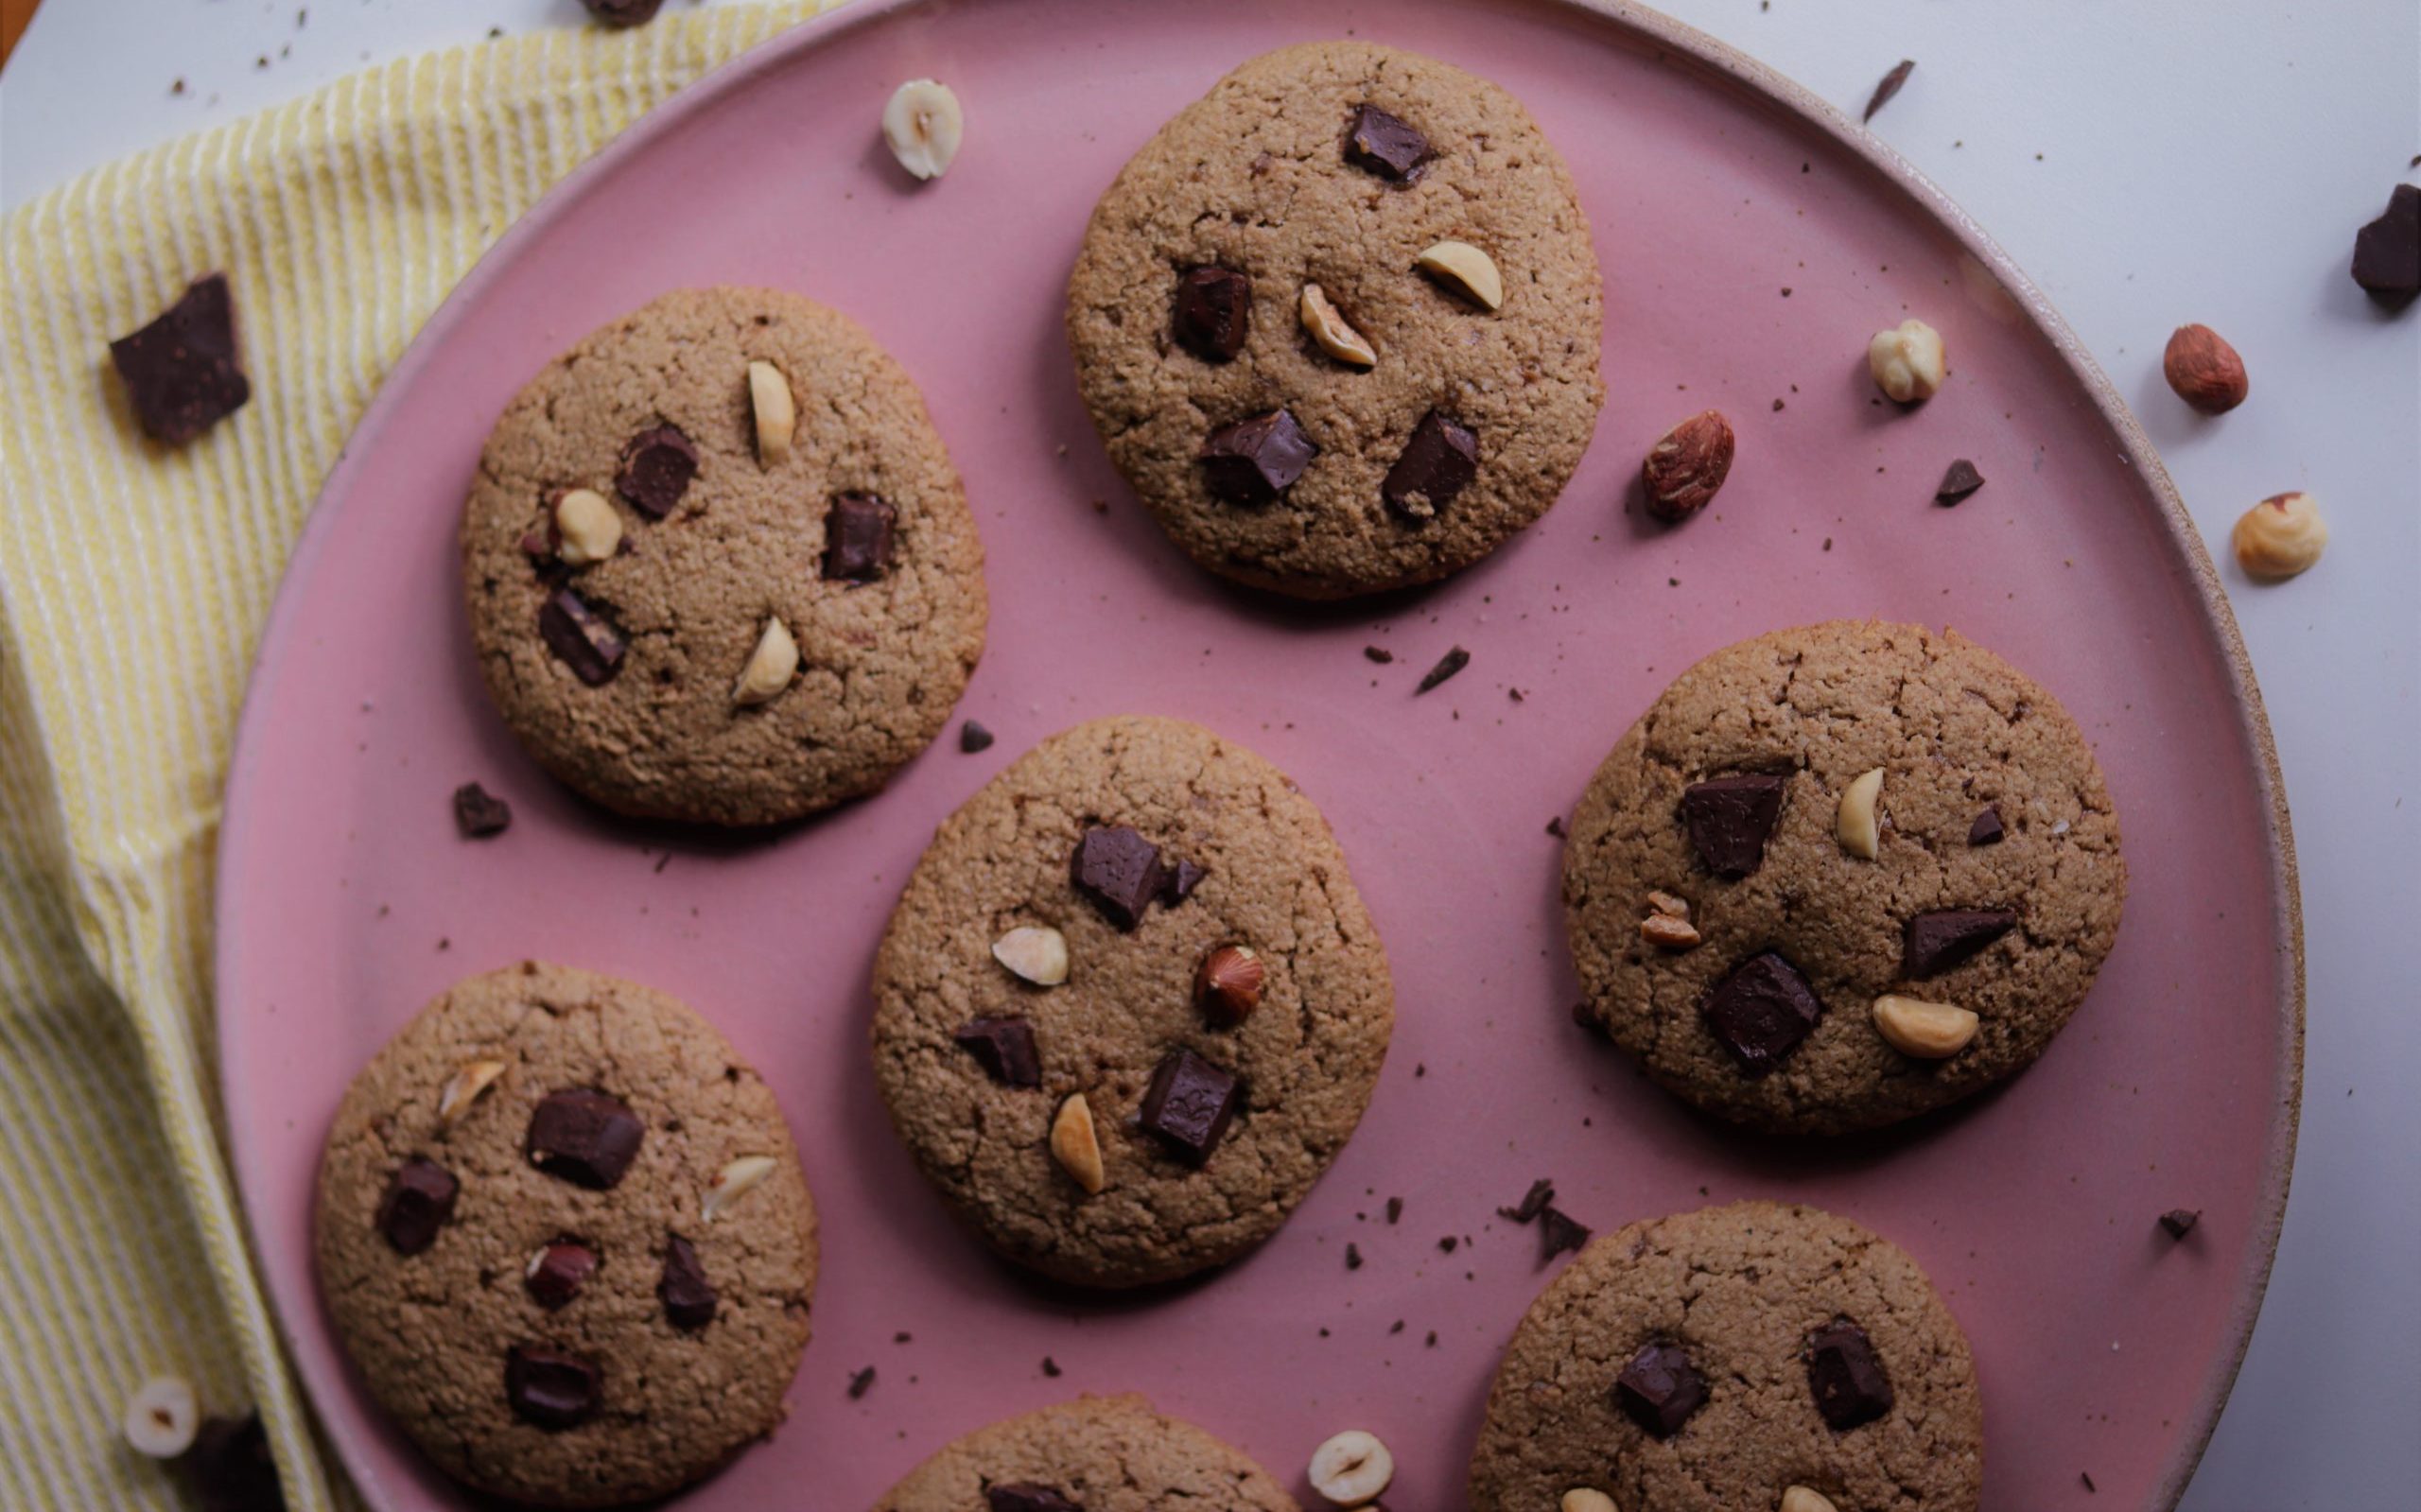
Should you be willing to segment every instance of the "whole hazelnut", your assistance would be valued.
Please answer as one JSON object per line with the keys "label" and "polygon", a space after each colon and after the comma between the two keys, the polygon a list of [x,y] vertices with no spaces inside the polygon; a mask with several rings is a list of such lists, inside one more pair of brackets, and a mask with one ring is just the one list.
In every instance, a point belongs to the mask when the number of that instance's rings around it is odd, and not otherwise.
{"label": "whole hazelnut", "polygon": [[1669,522],[1687,518],[1711,501],[1724,482],[1734,457],[1735,438],[1732,426],[1718,411],[1708,409],[1686,419],[1666,431],[1646,453],[1642,468],[1648,511],[1655,517]]}
{"label": "whole hazelnut", "polygon": [[1229,1027],[1242,1023],[1258,1007],[1267,977],[1267,965],[1249,946],[1227,943],[1209,952],[1198,965],[1194,982],[1195,1006],[1213,1026]]}
{"label": "whole hazelnut", "polygon": [[1923,321],[1911,318],[1891,329],[1877,332],[1871,340],[1868,355],[1870,374],[1876,385],[1890,400],[1903,405],[1918,404],[1939,391],[1946,377],[1946,362],[1943,340],[1938,331]]}
{"label": "whole hazelnut", "polygon": [[2179,327],[2168,340],[2164,358],[2164,374],[2170,388],[2190,407],[2209,416],[2223,413],[2242,404],[2249,391],[2249,379],[2242,360],[2231,345],[2206,325],[2191,324]]}
{"label": "whole hazelnut", "polygon": [[2297,575],[2317,563],[2328,540],[2328,529],[2320,516],[2316,500],[2306,492],[2289,492],[2270,496],[2247,511],[2232,529],[2231,543],[2238,564],[2252,578],[2279,581]]}

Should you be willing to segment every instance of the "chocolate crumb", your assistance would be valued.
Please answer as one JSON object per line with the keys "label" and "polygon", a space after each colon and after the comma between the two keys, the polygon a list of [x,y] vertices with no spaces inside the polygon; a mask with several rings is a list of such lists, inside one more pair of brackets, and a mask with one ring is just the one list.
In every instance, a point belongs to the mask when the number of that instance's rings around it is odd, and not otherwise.
{"label": "chocolate crumb", "polygon": [[1458,1241],[1454,1236],[1449,1235],[1438,1239],[1437,1247],[1442,1253],[1451,1254],[1456,1249]]}
{"label": "chocolate crumb", "polygon": [[1403,1209],[1403,1199],[1400,1196],[1390,1196],[1386,1202],[1386,1222],[1392,1225],[1398,1223]]}
{"label": "chocolate crumb", "polygon": [[904,1345],[912,1342],[912,1334],[904,1330],[895,1333],[893,1341],[896,1345]]}
{"label": "chocolate crumb", "polygon": [[1916,65],[1913,60],[1903,60],[1878,82],[1863,113],[1862,123],[1871,121],[1883,107],[1900,92]]}
{"label": "chocolate crumb", "polygon": [[1945,507],[1954,507],[1983,488],[1985,480],[1971,461],[1962,458],[1955,461],[1950,464],[1936,491],[1935,502]]}
{"label": "chocolate crumb", "polygon": [[1373,644],[1365,646],[1363,652],[1367,659],[1375,664],[1385,665],[1394,662],[1394,653],[1386,648]]}
{"label": "chocolate crumb", "polygon": [[1537,1219],[1552,1201],[1555,1191],[1551,1178],[1541,1177],[1533,1181],[1517,1206],[1500,1207],[1497,1210],[1500,1215],[1519,1224],[1527,1224]]}
{"label": "chocolate crumb", "polygon": [[1562,817],[1559,815],[1550,819],[1545,826],[1545,833],[1559,839],[1569,838]]}
{"label": "chocolate crumb", "polygon": [[2084,1489],[2089,1492],[2096,1492],[2097,1488],[2089,1472],[2080,1471],[2080,1478]]}
{"label": "chocolate crumb", "polygon": [[1405,1329],[1405,1320],[1400,1319],[1394,1322],[1388,1331],[1391,1336],[1401,1334]]}
{"label": "chocolate crumb", "polygon": [[870,1364],[851,1375],[847,1388],[847,1396],[851,1400],[862,1399],[870,1389],[876,1378],[876,1367]]}
{"label": "chocolate crumb", "polygon": [[1425,1347],[1435,1347],[1437,1343],[1438,1336],[1435,1330],[1431,1330],[1427,1333],[1424,1343]]}
{"label": "chocolate crumb", "polygon": [[2159,1223],[2173,1240],[2183,1240],[2199,1224],[2200,1210],[2178,1208],[2166,1212],[2160,1216]]}
{"label": "chocolate crumb", "polygon": [[1046,1355],[1041,1362],[1041,1373],[1048,1378],[1059,1378],[1063,1373],[1062,1368],[1053,1357]]}
{"label": "chocolate crumb", "polygon": [[1358,1270],[1363,1265],[1363,1257],[1356,1243],[1349,1243],[1346,1248],[1346,1265],[1349,1270]]}
{"label": "chocolate crumb", "polygon": [[1467,667],[1471,659],[1471,652],[1458,645],[1452,648],[1420,680],[1415,694],[1425,694],[1454,677]]}
{"label": "chocolate crumb", "polygon": [[1559,1253],[1580,1250],[1592,1237],[1592,1230],[1549,1204],[1540,1214],[1542,1249],[1540,1264],[1544,1265]]}
{"label": "chocolate crumb", "polygon": [[458,832],[465,839],[485,839],[500,834],[509,828],[513,814],[508,804],[487,792],[477,781],[464,784],[455,791],[451,801]]}

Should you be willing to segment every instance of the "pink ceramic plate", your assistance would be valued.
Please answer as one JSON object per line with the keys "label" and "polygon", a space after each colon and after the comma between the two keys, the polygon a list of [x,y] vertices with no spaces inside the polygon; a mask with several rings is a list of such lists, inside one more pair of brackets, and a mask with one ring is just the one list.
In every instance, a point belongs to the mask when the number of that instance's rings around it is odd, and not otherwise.
{"label": "pink ceramic plate", "polygon": [[[1887,150],[1798,88],[1663,18],[1617,6],[968,0],[857,7],[790,34],[688,92],[549,195],[461,286],[384,386],[308,525],[265,639],[231,779],[221,873],[221,1056],[234,1151],[262,1261],[301,1372],[368,1500],[390,1512],[458,1500],[374,1415],[332,1341],[310,1277],[308,1219],[318,1141],[349,1075],[428,996],[461,974],[538,955],[642,979],[696,1003],[766,1071],[792,1119],[826,1223],[815,1333],[783,1429],[687,1504],[849,1510],[952,1434],[1076,1392],[1140,1388],[1297,1479],[1315,1442],[1346,1425],[1375,1429],[1399,1454],[1398,1505],[1453,1507],[1498,1351],[1541,1281],[1537,1234],[1492,1217],[1541,1174],[1594,1226],[1750,1195],[1812,1201],[1861,1220],[1915,1253],[1972,1335],[1988,1406],[1988,1504],[1999,1509],[2168,1507],[2180,1494],[2231,1382],[2259,1300],[2284,1201],[2299,1086],[2300,946],[2287,824],[2257,699],[2211,568],[2148,443],[2069,333],[1977,230]],[[1074,393],[1060,322],[1062,286],[1093,199],[1158,124],[1238,61],[1276,43],[1351,32],[1448,58],[1512,88],[1572,162],[1607,274],[1606,410],[1589,458],[1556,512],[1487,563],[1420,597],[1308,612],[1222,589],[1170,547],[1106,466]],[[1704,652],[1778,625],[1862,614],[1957,625],[2055,688],[2098,744],[2123,818],[2135,887],[2117,948],[2090,1000],[2038,1066],[1998,1093],[1905,1131],[1833,1144],[1750,1138],[1691,1116],[1571,1022],[1551,819],[1664,681]],[[1026,1285],[955,1231],[890,1134],[867,1075],[867,968],[894,895],[936,822],[1034,739],[1081,719],[1127,709],[1185,715],[1248,743],[1288,769],[1332,820],[1388,946],[1401,993],[1395,1049],[1361,1132],[1287,1228],[1245,1264],[1174,1295],[1100,1302]],[[573,801],[523,758],[483,698],[457,601],[454,521],[490,421],[537,366],[593,325],[671,287],[728,280],[798,288],[857,316],[917,377],[968,483],[990,559],[992,642],[962,707],[1002,737],[976,757],[945,739],[878,798],[803,827],[737,840],[620,824]],[[1644,528],[1624,506],[1643,448],[1680,416],[1714,405],[1736,422],[1740,460],[1716,510],[1676,531]],[[952,82],[968,110],[967,146],[945,181],[913,189],[885,156],[875,122],[895,83],[927,74]],[[1912,414],[1875,405],[1863,365],[1867,336],[1914,311],[1943,330],[1956,372],[1943,394]],[[472,777],[511,798],[518,822],[496,843],[457,840],[447,794]],[[1944,465],[1971,457],[1991,483],[1955,512],[1929,502]],[[1425,698],[1413,682],[1456,642],[1472,667]],[[2178,1206],[2203,1213],[2182,1245],[2153,1221]]]}

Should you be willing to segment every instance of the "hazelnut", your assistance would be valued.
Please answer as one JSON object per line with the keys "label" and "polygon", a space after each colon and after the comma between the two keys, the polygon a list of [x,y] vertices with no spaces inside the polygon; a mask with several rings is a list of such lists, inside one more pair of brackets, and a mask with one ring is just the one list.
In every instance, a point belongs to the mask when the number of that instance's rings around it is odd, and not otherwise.
{"label": "hazelnut", "polygon": [[1663,912],[1651,912],[1641,922],[1640,930],[1643,939],[1663,949],[1678,951],[1693,948],[1701,943],[1701,935],[1686,919]]}
{"label": "hazelnut", "polygon": [[2202,413],[2214,416],[2234,408],[2243,402],[2249,391],[2249,379],[2241,358],[2231,345],[2206,325],[2191,324],[2179,327],[2168,339],[2162,367],[2168,385],[2185,402]]}
{"label": "hazelnut", "polygon": [[1041,986],[1058,985],[1069,980],[1070,955],[1065,936],[1054,928],[1025,926],[1010,930],[991,946],[992,954],[1001,965],[1025,982]]}
{"label": "hazelnut", "polygon": [[1559,1512],[1617,1512],[1616,1503],[1605,1493],[1593,1488],[1579,1487],[1566,1491],[1559,1500]]}
{"label": "hazelnut", "polygon": [[766,704],[789,687],[801,660],[794,637],[778,617],[770,617],[733,690],[734,703],[745,706]]}
{"label": "hazelnut", "polygon": [[1681,520],[1704,507],[1723,485],[1733,459],[1735,440],[1733,428],[1719,412],[1710,409],[1688,418],[1667,430],[1649,450],[1641,465],[1649,513],[1667,522]]}
{"label": "hazelnut", "polygon": [[771,469],[789,455],[794,432],[796,417],[794,399],[789,381],[773,363],[755,359],[746,366],[759,466]]}
{"label": "hazelnut", "polygon": [[1099,1194],[1106,1186],[1105,1164],[1089,1104],[1081,1091],[1067,1098],[1055,1112],[1050,1132],[1049,1148],[1055,1160],[1087,1194]]}
{"label": "hazelnut", "polygon": [[1392,1479],[1394,1468],[1391,1453],[1378,1437],[1363,1430],[1347,1430],[1329,1438],[1313,1452],[1307,1474],[1314,1490],[1340,1509],[1367,1506],[1384,1493]]}
{"label": "hazelnut", "polygon": [[577,566],[605,561],[615,555],[623,538],[623,526],[618,513],[601,494],[589,489],[568,489],[555,500],[552,515],[558,539],[556,556],[566,565]]}
{"label": "hazelnut", "polygon": [[1433,244],[1418,255],[1415,266],[1489,311],[1500,309],[1504,297],[1504,286],[1498,268],[1487,252],[1470,243],[1449,239]]}
{"label": "hazelnut", "polygon": [[1267,977],[1266,964],[1251,947],[1227,943],[1209,952],[1198,965],[1193,992],[1196,1007],[1208,1020],[1220,1027],[1234,1027],[1248,1017],[1260,1002]]}
{"label": "hazelnut", "polygon": [[479,1060],[464,1063],[447,1082],[442,1090],[438,1111],[438,1124],[441,1131],[448,1130],[469,1112],[472,1106],[507,1069],[507,1063],[496,1060]]}
{"label": "hazelnut", "polygon": [[1376,365],[1377,354],[1370,344],[1341,316],[1317,284],[1306,284],[1299,299],[1299,318],[1304,328],[1327,355],[1342,362],[1366,368]]}
{"label": "hazelnut", "polygon": [[702,1203],[702,1220],[710,1223],[767,1178],[775,1168],[775,1159],[766,1156],[743,1156],[727,1162],[718,1173],[706,1190]]}
{"label": "hazelnut", "polygon": [[1837,808],[1836,837],[1843,852],[1857,858],[1872,860],[1879,856],[1880,831],[1878,799],[1885,773],[1884,769],[1876,768],[1860,774],[1845,789]]}
{"label": "hazelnut", "polygon": [[1807,1486],[1795,1485],[1784,1490],[1777,1512],[1837,1512],[1836,1504],[1827,1497]]}
{"label": "hazelnut", "polygon": [[1669,893],[1659,890],[1650,890],[1646,898],[1649,908],[1655,912],[1687,920],[1691,912],[1691,906],[1686,900]]}
{"label": "hazelnut", "polygon": [[887,101],[881,116],[881,130],[887,145],[903,168],[922,182],[939,177],[951,165],[963,135],[963,112],[953,91],[932,79],[920,78],[902,83]]}
{"label": "hazelnut", "polygon": [[131,1447],[148,1457],[168,1461],[183,1454],[194,1443],[200,1419],[194,1386],[180,1377],[161,1376],[146,1381],[127,1401],[122,1421],[123,1432]]}
{"label": "hazelnut", "polygon": [[1973,1040],[1980,1025],[1977,1016],[1969,1010],[1896,995],[1878,996],[1871,1007],[1876,1029],[1888,1044],[1904,1054],[1920,1059],[1944,1059],[1960,1051]]}
{"label": "hazelnut", "polygon": [[2300,574],[2317,563],[2328,541],[2328,530],[2319,513],[2316,499],[2306,492],[2289,492],[2270,496],[2245,513],[2232,529],[2231,543],[2237,562],[2247,574],[2257,579],[2281,580]]}
{"label": "hazelnut", "polygon": [[1934,395],[1942,386],[1946,373],[1942,339],[1936,330],[1922,321],[1910,319],[1889,330],[1878,332],[1871,340],[1868,355],[1870,372],[1878,388],[1896,403],[1914,404]]}

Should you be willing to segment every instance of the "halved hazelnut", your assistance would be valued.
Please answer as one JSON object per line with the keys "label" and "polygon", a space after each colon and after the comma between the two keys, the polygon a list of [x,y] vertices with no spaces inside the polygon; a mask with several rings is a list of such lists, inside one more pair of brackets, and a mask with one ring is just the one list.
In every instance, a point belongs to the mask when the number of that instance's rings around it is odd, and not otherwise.
{"label": "halved hazelnut", "polygon": [[1376,365],[1377,354],[1368,341],[1345,320],[1316,284],[1305,284],[1299,301],[1299,318],[1304,328],[1327,355],[1342,362],[1367,368]]}
{"label": "halved hazelnut", "polygon": [[159,1376],[148,1380],[129,1398],[121,1423],[130,1446],[149,1458],[167,1460],[183,1455],[193,1445],[200,1423],[200,1411],[192,1383],[176,1376]]}
{"label": "halved hazelnut", "polygon": [[1307,1477],[1315,1492],[1341,1509],[1367,1506],[1387,1489],[1395,1469],[1390,1451],[1375,1435],[1361,1430],[1347,1430],[1327,1439],[1313,1452]]}
{"label": "halved hazelnut", "polygon": [[1902,1053],[1918,1059],[1944,1059],[1956,1054],[1973,1041],[1979,1028],[1979,1018],[1972,1010],[1895,995],[1884,995],[1873,1000],[1871,1013],[1878,1032],[1888,1044]]}
{"label": "halved hazelnut", "polygon": [[1880,842],[1879,794],[1886,772],[1881,767],[1861,773],[1848,785],[1838,804],[1836,824],[1837,839],[1843,851],[1855,857],[1871,860],[1878,858]]}
{"label": "halved hazelnut", "polygon": [[2298,575],[2317,563],[2330,538],[2313,495],[2300,491],[2273,495],[2245,513],[2231,530],[2231,546],[2239,566],[2253,578],[2275,581]]}
{"label": "halved hazelnut", "polygon": [[1804,1486],[1794,1485],[1785,1489],[1777,1512],[1837,1512],[1836,1504],[1827,1497]]}
{"label": "halved hazelnut", "polygon": [[1049,1148],[1054,1159],[1087,1194],[1099,1194],[1106,1186],[1106,1169],[1091,1113],[1085,1095],[1080,1092],[1067,1097],[1055,1113],[1050,1132]]}
{"label": "halved hazelnut", "polygon": [[1194,1004],[1209,1021],[1220,1027],[1232,1027],[1243,1022],[1260,1003],[1267,975],[1266,963],[1249,946],[1227,943],[1207,953],[1197,967],[1193,986]]}
{"label": "halved hazelnut", "polygon": [[604,561],[616,554],[624,535],[621,518],[611,503],[596,491],[582,488],[567,490],[557,498],[552,513],[558,542],[555,555],[566,565],[578,566]]}
{"label": "halved hazelnut", "polygon": [[1617,1512],[1616,1503],[1606,1494],[1594,1488],[1578,1487],[1565,1492],[1559,1502],[1559,1512]]}
{"label": "halved hazelnut", "polygon": [[763,704],[788,688],[799,667],[801,653],[792,634],[779,617],[770,617],[734,688],[733,702],[743,706]]}
{"label": "halved hazelnut", "polygon": [[991,952],[1001,965],[1021,980],[1043,987],[1065,983],[1070,974],[1070,955],[1066,939],[1060,930],[1048,927],[1023,926],[1012,929],[993,943]]}
{"label": "halved hazelnut", "polygon": [[1702,943],[1699,931],[1684,918],[1663,912],[1651,912],[1641,922],[1640,930],[1643,939],[1663,949],[1678,951],[1693,948]]}
{"label": "halved hazelnut", "polygon": [[746,369],[754,420],[757,447],[760,466],[769,468],[781,462],[789,454],[794,434],[796,416],[794,398],[789,381],[772,362],[752,359]]}
{"label": "halved hazelnut", "polygon": [[1501,307],[1505,296],[1501,273],[1490,256],[1478,247],[1457,240],[1446,240],[1435,243],[1418,255],[1416,266],[1486,309],[1493,312]]}
{"label": "halved hazelnut", "polygon": [[1655,912],[1687,920],[1691,913],[1691,906],[1686,900],[1669,893],[1659,890],[1650,890],[1646,898],[1649,908]]}
{"label": "halved hazelnut", "polygon": [[478,1060],[464,1063],[447,1082],[442,1090],[438,1111],[438,1124],[441,1131],[450,1129],[469,1112],[472,1106],[507,1069],[507,1063],[499,1060]]}
{"label": "halved hazelnut", "polygon": [[919,180],[929,181],[940,176],[950,165],[960,145],[964,128],[963,107],[948,86],[928,78],[903,82],[888,99],[881,117],[881,129],[888,147],[903,168]]}

